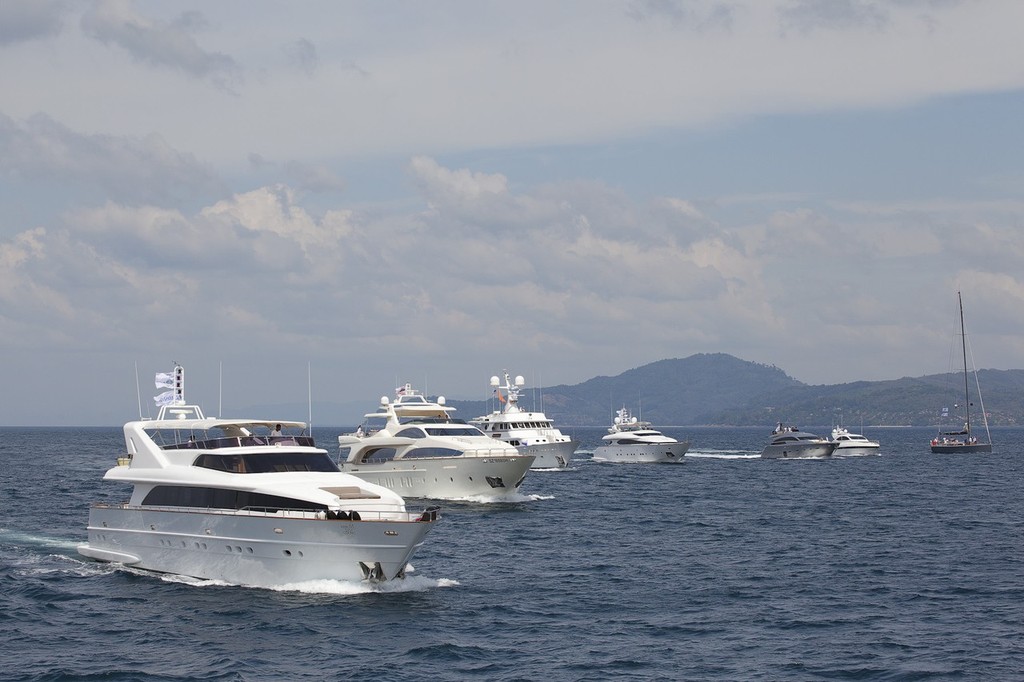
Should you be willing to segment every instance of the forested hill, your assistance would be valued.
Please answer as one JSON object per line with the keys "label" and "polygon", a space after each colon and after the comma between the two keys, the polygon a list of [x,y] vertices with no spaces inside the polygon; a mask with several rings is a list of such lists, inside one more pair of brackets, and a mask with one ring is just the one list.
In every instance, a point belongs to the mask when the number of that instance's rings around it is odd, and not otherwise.
{"label": "forested hill", "polygon": [[[939,374],[924,377],[830,385],[808,385],[794,379],[777,367],[745,361],[726,354],[700,354],[681,359],[660,360],[611,377],[599,376],[573,386],[525,387],[519,406],[525,410],[542,410],[560,426],[608,426],[615,409],[624,405],[635,414],[656,425],[767,425],[779,421],[810,425],[830,425],[841,420],[850,425],[935,425],[942,406],[953,408],[962,389],[962,375]],[[1024,370],[979,370],[979,378],[990,425],[1018,425],[1024,423]],[[497,401],[449,401],[461,419],[468,419],[499,409]],[[981,411],[972,393],[973,413]]]}

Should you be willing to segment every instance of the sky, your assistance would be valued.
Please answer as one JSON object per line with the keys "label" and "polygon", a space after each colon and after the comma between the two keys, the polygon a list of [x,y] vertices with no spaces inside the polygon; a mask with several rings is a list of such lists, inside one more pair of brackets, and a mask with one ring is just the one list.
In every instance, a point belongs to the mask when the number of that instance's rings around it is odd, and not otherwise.
{"label": "sky", "polygon": [[115,425],[153,411],[153,374],[184,366],[187,398],[227,417],[248,406],[310,402],[315,423],[332,423],[334,403],[365,402],[367,412],[402,383],[454,398],[484,399],[490,377],[506,369],[535,386],[573,384],[663,359],[718,352],[773,366],[810,385],[891,379],[947,372],[961,290],[972,351],[978,368],[1024,369],[1024,4],[1018,0],[660,0],[265,2],[2,0],[0,15],[0,425]]}

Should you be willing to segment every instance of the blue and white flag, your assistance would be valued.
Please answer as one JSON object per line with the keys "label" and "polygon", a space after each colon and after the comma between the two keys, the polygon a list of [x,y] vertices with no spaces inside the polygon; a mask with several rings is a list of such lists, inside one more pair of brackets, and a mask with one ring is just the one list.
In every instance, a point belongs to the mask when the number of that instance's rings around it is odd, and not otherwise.
{"label": "blue and white flag", "polygon": [[175,392],[173,389],[164,392],[159,395],[154,397],[155,403],[160,406],[169,405],[175,402]]}
{"label": "blue and white flag", "polygon": [[173,388],[173,384],[174,378],[172,374],[168,373],[157,373],[155,377],[155,388]]}

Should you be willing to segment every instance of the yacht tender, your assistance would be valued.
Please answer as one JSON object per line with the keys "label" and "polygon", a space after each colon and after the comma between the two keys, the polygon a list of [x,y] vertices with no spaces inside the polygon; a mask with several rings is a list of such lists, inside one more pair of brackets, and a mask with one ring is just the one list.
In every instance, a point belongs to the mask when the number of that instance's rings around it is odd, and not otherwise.
{"label": "yacht tender", "polygon": [[366,414],[364,423],[353,433],[339,436],[342,470],[360,478],[389,488],[409,497],[459,499],[475,496],[508,497],[517,492],[534,460],[534,455],[520,454],[513,446],[485,435],[476,427],[450,417],[455,408],[446,406],[443,395],[431,401],[407,384],[397,390],[393,402],[384,396],[377,412]]}
{"label": "yacht tender", "polygon": [[660,432],[651,428],[651,423],[642,421],[632,416],[626,406],[618,410],[607,435],[603,436],[601,445],[596,448],[593,454],[593,460],[610,462],[671,463],[681,463],[689,445],[689,441],[679,441],[664,435]]}
{"label": "yacht tender", "polygon": [[499,377],[492,376],[490,382],[499,401],[505,407],[469,421],[480,428],[485,434],[513,445],[521,454],[534,455],[533,469],[564,469],[569,465],[571,458],[579,443],[559,431],[543,412],[525,412],[518,405],[520,388],[525,384],[524,378],[518,375],[512,383],[508,371],[504,371],[505,385],[500,385]]}
{"label": "yacht tender", "polygon": [[773,432],[769,444],[765,446],[761,453],[761,458],[820,458],[829,457],[836,449],[837,443],[822,437],[806,432],[800,432],[796,426],[786,426],[779,423]]}
{"label": "yacht tender", "polygon": [[80,554],[93,559],[161,572],[256,586],[269,586],[324,579],[381,581],[404,577],[411,558],[437,519],[437,507],[413,513],[407,511],[403,499],[395,492],[341,472],[326,450],[316,447],[303,422],[206,418],[199,406],[184,404],[184,370],[178,365],[173,373],[173,387],[155,420],[132,421],[124,425],[126,451],[103,479],[134,485],[129,501],[119,504],[97,503],[89,511],[88,542],[77,547]]}

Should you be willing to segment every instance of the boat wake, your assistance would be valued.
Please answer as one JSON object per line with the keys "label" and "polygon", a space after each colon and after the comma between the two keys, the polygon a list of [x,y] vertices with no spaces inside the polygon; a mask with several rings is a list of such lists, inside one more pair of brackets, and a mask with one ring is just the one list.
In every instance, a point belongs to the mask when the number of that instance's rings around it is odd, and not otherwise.
{"label": "boat wake", "polygon": [[411,576],[401,580],[393,580],[381,583],[352,582],[329,580],[319,580],[279,585],[267,588],[274,591],[283,592],[298,592],[308,594],[333,594],[338,595],[383,594],[419,592],[429,591],[434,589],[458,586],[458,581],[444,578],[438,579],[429,578],[422,576]]}
{"label": "boat wake", "polygon": [[515,493],[511,495],[475,495],[463,497],[456,497],[448,498],[449,501],[475,503],[478,504],[496,504],[519,503],[531,502],[555,499],[554,495],[527,494],[519,493]]}
{"label": "boat wake", "polygon": [[77,546],[83,542],[84,538],[77,540],[71,540],[63,538],[56,538],[38,535],[12,529],[0,528],[0,543],[28,549],[45,549],[57,554],[75,556]]}
{"label": "boat wake", "polygon": [[760,459],[760,453],[747,451],[733,450],[702,450],[687,452],[685,458],[696,458],[738,460]]}
{"label": "boat wake", "polygon": [[[338,580],[315,580],[266,586],[238,585],[219,580],[208,580],[170,574],[156,574],[162,581],[196,587],[238,587],[252,589],[264,589],[277,592],[294,592],[306,594],[356,595],[367,594],[382,594],[420,592],[441,588],[459,586],[458,581],[444,578],[434,579],[421,576],[410,576],[400,580],[393,580],[381,583],[357,582]],[[144,575],[154,575],[153,573],[125,567],[124,570]]]}

